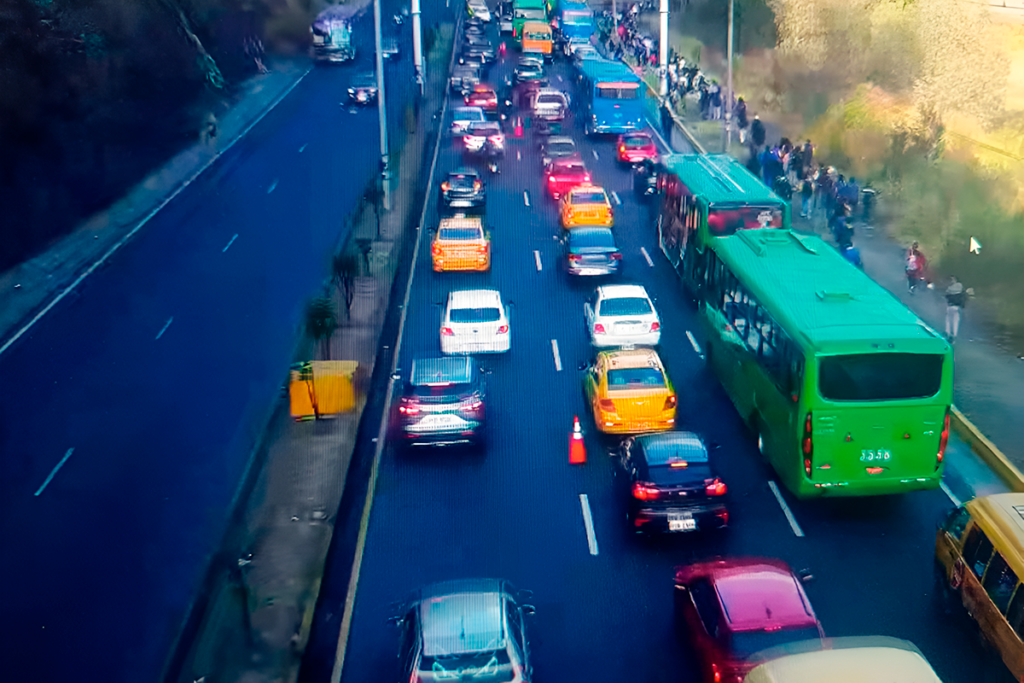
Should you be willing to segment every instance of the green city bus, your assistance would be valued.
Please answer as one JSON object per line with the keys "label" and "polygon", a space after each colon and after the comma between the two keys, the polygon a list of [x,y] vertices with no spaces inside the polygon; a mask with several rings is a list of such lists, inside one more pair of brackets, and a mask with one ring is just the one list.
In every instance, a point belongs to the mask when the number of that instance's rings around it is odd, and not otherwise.
{"label": "green city bus", "polygon": [[516,44],[521,47],[523,34],[523,24],[529,21],[535,21],[548,22],[547,7],[544,0],[514,0],[513,7],[513,38]]}
{"label": "green city bus", "polygon": [[740,230],[771,228],[789,229],[791,225],[790,206],[732,156],[728,155],[670,154],[663,158],[657,170],[660,200],[657,205],[657,227],[660,248],[681,277],[688,290],[698,297],[709,249],[715,239],[733,234]]}
{"label": "green city bus", "polygon": [[706,356],[738,411],[756,435],[759,450],[788,489],[798,497],[875,495],[939,487],[948,437],[953,378],[952,346],[890,293],[852,265],[820,238],[787,230],[753,230],[718,239],[709,253],[699,315],[706,338]]}

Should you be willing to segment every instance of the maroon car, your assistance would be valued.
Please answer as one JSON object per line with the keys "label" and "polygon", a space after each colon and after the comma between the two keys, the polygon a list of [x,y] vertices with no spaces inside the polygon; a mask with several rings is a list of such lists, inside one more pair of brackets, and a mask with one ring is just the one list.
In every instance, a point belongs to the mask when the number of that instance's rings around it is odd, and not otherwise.
{"label": "maroon car", "polygon": [[481,108],[486,114],[496,114],[498,110],[498,100],[497,95],[494,89],[487,85],[482,84],[474,86],[473,91],[465,95],[464,100],[466,106],[472,106]]}
{"label": "maroon car", "polygon": [[652,137],[647,132],[620,134],[617,143],[617,159],[620,163],[631,164],[641,163],[646,160],[657,161],[658,157],[657,147]]}

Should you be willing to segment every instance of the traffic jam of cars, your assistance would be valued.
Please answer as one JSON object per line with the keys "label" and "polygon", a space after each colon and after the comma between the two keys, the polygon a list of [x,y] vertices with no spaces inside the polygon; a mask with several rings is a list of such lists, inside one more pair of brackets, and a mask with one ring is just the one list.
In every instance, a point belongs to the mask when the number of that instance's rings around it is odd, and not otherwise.
{"label": "traffic jam of cars", "polygon": [[[515,257],[507,246],[530,220],[545,220],[562,284],[576,298],[578,346],[590,350],[575,369],[551,339],[556,371],[578,371],[577,392],[586,411],[577,420],[602,448],[596,464],[608,462],[621,514],[618,525],[629,538],[674,548],[693,541],[701,549],[663,578],[664,596],[671,602],[681,650],[689,653],[690,671],[672,679],[713,683],[789,680],[764,671],[767,654],[799,658],[804,651],[844,647],[827,637],[804,587],[811,577],[779,558],[738,554],[733,545],[722,545],[735,518],[731,497],[736,495],[718,438],[686,415],[693,373],[674,381],[674,365],[662,359],[669,341],[657,298],[638,275],[654,268],[651,252],[635,248],[639,225],[621,220],[622,187],[632,187],[637,204],[657,191],[653,170],[667,147],[650,127],[584,137],[584,98],[574,90],[575,76],[590,60],[602,58],[590,41],[555,32],[554,60],[515,48],[524,41],[514,19],[520,3],[468,0],[456,37],[443,149],[434,179],[436,212],[424,228],[425,268],[413,291],[429,289],[429,302],[410,314],[437,326],[416,331],[434,350],[417,349],[398,374],[397,394],[389,419],[388,444],[405,458],[478,463],[494,446],[499,430],[533,430],[529,423],[515,424],[515,408],[495,398],[498,371],[521,346],[546,346],[547,339],[534,340],[515,286],[523,268],[544,272],[543,254],[554,255],[531,242],[514,278],[498,274],[495,266]],[[400,632],[398,680],[524,683],[535,680],[533,634],[544,629],[544,612],[534,607],[534,595],[501,578],[481,578],[452,572],[447,580],[423,585],[391,615]],[[500,169],[529,163],[542,191],[501,190],[502,204],[496,209],[496,184],[512,182]],[[604,140],[608,163],[590,165],[600,157],[592,139]],[[519,400],[559,402],[553,386],[546,396],[521,396]],[[918,653],[911,643],[893,640],[887,649]],[[698,346],[693,339],[671,337],[671,345]],[[586,527],[592,555],[597,554],[592,525]],[[376,95],[357,91],[358,103]],[[604,177],[612,160],[618,169]]]}

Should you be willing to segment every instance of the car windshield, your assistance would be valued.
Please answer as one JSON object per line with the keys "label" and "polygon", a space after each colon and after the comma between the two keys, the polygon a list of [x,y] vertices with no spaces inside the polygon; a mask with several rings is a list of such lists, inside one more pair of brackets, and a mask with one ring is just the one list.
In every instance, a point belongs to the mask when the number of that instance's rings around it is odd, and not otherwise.
{"label": "car windshield", "polygon": [[462,110],[457,113],[455,117],[457,121],[465,122],[484,121],[485,119],[483,112],[471,110]]}
{"label": "car windshield", "polygon": [[539,9],[517,9],[515,12],[515,18],[522,19],[546,20],[546,14],[545,10]]}
{"label": "car windshield", "polygon": [[482,307],[480,308],[453,308],[450,312],[450,321],[454,323],[475,323],[496,322],[501,319],[501,312],[499,308],[495,307]]}
{"label": "car windshield", "polygon": [[580,164],[557,164],[553,166],[552,174],[563,176],[578,176],[585,175],[587,171],[584,165]]}
{"label": "car windshield", "polygon": [[593,11],[566,11],[562,13],[562,22],[567,25],[590,25],[593,21]]}
{"label": "car windshield", "polygon": [[639,368],[626,368],[609,370],[607,377],[608,389],[629,389],[653,387],[665,387],[665,379],[659,368],[641,367]]}
{"label": "car windshield", "polygon": [[585,204],[606,203],[606,198],[603,191],[584,191],[582,192],[576,192],[572,193],[572,204]]}
{"label": "car windshield", "polygon": [[650,314],[653,310],[650,303],[646,298],[638,297],[620,297],[618,298],[609,298],[601,301],[599,309],[599,315],[604,316],[629,316]]}
{"label": "car windshield", "polygon": [[512,681],[516,676],[506,648],[492,651],[446,656],[423,657],[420,664],[421,679],[427,681],[431,680],[439,682],[471,680],[475,683],[504,683]]}
{"label": "car windshield", "polygon": [[736,658],[745,659],[760,651],[794,642],[820,639],[820,633],[816,627],[803,627],[768,631],[764,630],[735,632],[731,634],[731,649]]}
{"label": "car windshield", "polygon": [[819,389],[823,398],[836,401],[886,401],[925,398],[934,396],[941,386],[944,357],[938,354],[886,353],[854,354],[821,357],[819,363]]}
{"label": "car windshield", "polygon": [[644,136],[632,136],[626,138],[624,142],[627,147],[636,148],[645,147],[651,145],[652,143],[651,139]]}
{"label": "car windshield", "polygon": [[649,466],[647,479],[653,483],[668,486],[674,486],[698,483],[715,478],[707,461],[701,461],[691,462],[681,461],[673,465],[668,464],[664,465]]}
{"label": "car windshield", "polygon": [[477,240],[483,238],[483,233],[481,227],[443,227],[439,229],[438,238],[442,241],[462,241]]}
{"label": "car windshield", "polygon": [[584,230],[575,230],[570,233],[570,244],[572,249],[576,249],[589,250],[593,249],[608,250],[615,250],[615,243],[611,230]]}
{"label": "car windshield", "polygon": [[551,35],[547,33],[537,32],[531,32],[526,34],[527,39],[540,41],[547,40],[551,40]]}

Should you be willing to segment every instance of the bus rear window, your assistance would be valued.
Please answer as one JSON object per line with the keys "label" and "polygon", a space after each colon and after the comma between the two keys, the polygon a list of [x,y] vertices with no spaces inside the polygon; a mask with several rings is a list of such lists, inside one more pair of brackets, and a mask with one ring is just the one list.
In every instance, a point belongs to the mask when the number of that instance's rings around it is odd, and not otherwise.
{"label": "bus rear window", "polygon": [[937,354],[875,353],[830,356],[822,357],[819,363],[819,391],[823,398],[836,401],[880,401],[925,398],[933,396],[939,391],[942,379],[943,356]]}
{"label": "bus rear window", "polygon": [[639,86],[635,85],[627,87],[619,85],[603,85],[599,84],[596,88],[598,97],[606,99],[614,99],[629,100],[638,98]]}
{"label": "bus rear window", "polygon": [[711,208],[708,213],[708,224],[709,232],[714,236],[726,236],[734,234],[739,230],[766,228],[783,228],[783,217],[781,207],[772,207],[755,207]]}

